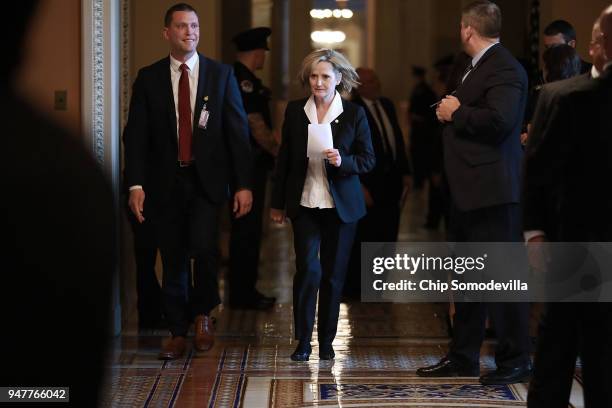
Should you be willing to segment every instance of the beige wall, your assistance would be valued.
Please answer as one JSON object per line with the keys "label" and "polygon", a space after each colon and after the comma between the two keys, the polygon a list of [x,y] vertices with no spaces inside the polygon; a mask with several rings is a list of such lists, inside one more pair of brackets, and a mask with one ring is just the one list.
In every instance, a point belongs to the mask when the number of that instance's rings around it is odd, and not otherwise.
{"label": "beige wall", "polygon": [[221,10],[222,19],[220,44],[221,46],[221,53],[220,58],[224,63],[231,64],[235,61],[236,48],[232,40],[235,35],[252,27],[251,22],[251,6],[250,1],[242,0],[223,0]]}
{"label": "beige wall", "polygon": [[434,12],[432,20],[432,24],[435,28],[432,33],[433,39],[433,62],[441,57],[456,53],[461,49],[460,32],[460,19],[462,4],[460,0],[434,0]]}
{"label": "beige wall", "polygon": [[[273,0],[252,0],[252,9],[250,14],[251,18],[250,27],[259,27],[261,26],[272,27]],[[264,68],[257,73],[258,76],[267,87],[271,88],[272,62],[272,51],[269,51],[265,61]],[[269,47],[273,47],[274,41],[274,34],[272,37],[268,39],[268,43]]]}
{"label": "beige wall", "polygon": [[289,43],[287,49],[289,53],[289,100],[293,99],[300,98],[308,94],[307,93],[297,79],[301,64],[305,56],[312,50],[310,37],[311,27],[311,18],[309,14],[311,7],[310,1],[299,1],[291,0],[288,2],[290,19],[289,32]]}
{"label": "beige wall", "polygon": [[[166,10],[178,1],[174,0],[152,1],[148,0],[130,0],[130,71],[133,80],[138,70],[144,66],[148,65],[168,55],[168,46],[162,35],[163,21]],[[198,50],[207,56],[217,60],[221,55],[221,0],[196,0],[189,3],[198,11],[200,23],[200,38]]]}
{"label": "beige wall", "polygon": [[[76,131],[81,129],[81,28],[80,24],[81,14],[80,0],[46,0],[41,2],[39,9],[31,24],[31,30],[26,40],[26,55],[22,64],[19,86],[24,96],[40,109],[48,113],[62,124]],[[54,96],[56,90],[67,90],[67,111],[54,111]]]}
{"label": "beige wall", "polygon": [[408,99],[409,92],[412,87],[411,65],[419,65],[429,67],[434,58],[434,37],[435,31],[433,23],[435,10],[433,3],[429,1],[425,2],[418,0],[385,0],[376,2],[375,21],[375,68],[381,79],[383,94],[396,101]]}
{"label": "beige wall", "polygon": [[543,30],[547,24],[556,19],[563,19],[568,21],[575,27],[577,34],[577,48],[578,52],[584,60],[591,61],[588,52],[588,48],[591,37],[591,32],[593,23],[606,6],[612,4],[612,0],[588,0],[577,2],[574,0],[541,0],[540,22],[541,30]]}
{"label": "beige wall", "polygon": [[527,57],[528,53],[529,15],[530,0],[497,0],[497,3],[502,11],[502,21],[501,42],[517,57]]}

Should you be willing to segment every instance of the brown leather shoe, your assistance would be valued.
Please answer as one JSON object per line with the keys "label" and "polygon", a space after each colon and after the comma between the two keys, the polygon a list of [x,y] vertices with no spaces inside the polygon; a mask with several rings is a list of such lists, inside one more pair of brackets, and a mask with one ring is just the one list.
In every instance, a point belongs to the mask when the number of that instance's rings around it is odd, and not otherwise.
{"label": "brown leather shoe", "polygon": [[194,346],[197,351],[207,351],[211,349],[214,343],[214,329],[212,321],[209,316],[203,315],[198,315],[195,319],[195,331]]}
{"label": "brown leather shoe", "polygon": [[173,338],[168,342],[167,342],[160,352],[158,358],[162,360],[174,360],[180,358],[184,353],[186,348],[186,344],[185,337],[178,336]]}

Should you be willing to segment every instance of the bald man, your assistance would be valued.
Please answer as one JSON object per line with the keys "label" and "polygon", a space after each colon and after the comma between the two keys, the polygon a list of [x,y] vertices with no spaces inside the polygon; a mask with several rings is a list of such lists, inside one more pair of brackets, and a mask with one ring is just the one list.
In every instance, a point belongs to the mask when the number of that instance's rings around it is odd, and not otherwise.
{"label": "bald man", "polygon": [[[529,246],[535,247],[534,243],[544,241],[571,242],[612,242],[612,193],[602,183],[612,171],[612,121],[608,120],[612,102],[612,5],[601,14],[599,28],[595,26],[591,51],[600,62],[601,77],[591,80],[580,78],[557,82],[544,86],[534,118],[533,127],[526,150],[524,193],[524,227]],[[581,357],[584,407],[612,407],[611,373],[612,357],[612,303],[595,302],[591,303],[550,303],[541,321],[533,377],[529,387],[528,408],[568,407],[577,355]],[[550,269],[549,274],[559,273],[556,269]]]}
{"label": "bald man", "polygon": [[603,41],[601,27],[601,20],[599,16],[593,25],[592,32],[592,36],[591,41],[589,45],[589,54],[593,63],[591,70],[588,74],[590,78],[598,78],[603,70],[606,62],[606,57],[603,46]]}

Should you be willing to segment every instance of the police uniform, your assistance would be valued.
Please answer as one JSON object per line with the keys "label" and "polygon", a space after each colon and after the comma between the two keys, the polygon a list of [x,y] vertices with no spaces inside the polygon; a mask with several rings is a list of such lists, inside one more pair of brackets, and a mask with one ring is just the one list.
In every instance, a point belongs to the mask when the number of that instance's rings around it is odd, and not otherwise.
{"label": "police uniform", "polygon": [[[247,66],[238,61],[234,65],[234,71],[240,90],[245,110],[248,116],[253,156],[252,186],[253,202],[251,211],[245,216],[238,219],[232,218],[232,225],[230,241],[229,276],[229,300],[232,307],[256,309],[267,309],[273,306],[275,298],[267,297],[258,292],[255,287],[257,280],[262,231],[262,224],[268,171],[274,166],[274,156],[278,148],[272,136],[272,124],[269,106],[270,100],[270,92]],[[243,32],[232,38],[239,52],[260,49],[268,50],[267,39],[271,32],[270,28],[260,27]]]}
{"label": "police uniform", "polygon": [[[237,61],[234,64],[234,72],[239,85],[244,107],[247,115],[257,113],[261,114],[264,124],[271,133],[272,130],[271,114],[269,107],[271,96],[270,90],[261,83],[263,82],[241,62]],[[255,138],[251,129],[251,138],[253,153],[257,156],[265,156],[256,158],[267,162],[271,168],[274,159],[271,153],[261,146]]]}

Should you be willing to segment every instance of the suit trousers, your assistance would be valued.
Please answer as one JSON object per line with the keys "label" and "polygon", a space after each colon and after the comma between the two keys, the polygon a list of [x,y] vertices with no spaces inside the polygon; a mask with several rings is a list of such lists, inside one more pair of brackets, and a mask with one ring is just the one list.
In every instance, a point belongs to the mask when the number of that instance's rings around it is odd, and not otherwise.
{"label": "suit trousers", "polygon": [[[162,291],[167,322],[173,336],[186,336],[193,315],[208,314],[220,303],[217,278],[218,266],[218,225],[220,206],[212,203],[205,196],[194,165],[177,169],[174,190],[169,203],[158,211],[157,223],[157,232],[163,268]],[[193,277],[191,273],[191,262],[193,258]],[[192,281],[193,288],[190,294],[189,287]],[[188,305],[192,309],[190,314]]]}
{"label": "suit trousers", "polygon": [[339,308],[350,252],[355,234],[357,223],[342,223],[335,208],[329,209],[314,209],[301,207],[298,215],[290,220],[293,226],[296,261],[296,271],[293,284],[293,298],[295,339],[302,341],[311,341],[318,293],[318,340],[320,344],[331,344],[335,338],[339,314]]}
{"label": "suit trousers", "polygon": [[155,239],[155,231],[151,228],[151,224],[146,222],[139,224],[132,212],[128,209],[127,215],[131,225],[133,234],[134,255],[136,266],[136,277],[137,305],[139,326],[144,327],[153,326],[159,323],[162,318],[162,299],[161,288],[156,276],[155,267],[157,255],[157,243]]}
{"label": "suit trousers", "polygon": [[366,215],[358,221],[357,231],[351,253],[344,291],[343,291],[346,296],[357,299],[361,294],[361,242],[382,242],[395,243],[398,237],[400,217],[400,210],[398,201],[376,204],[372,207],[368,207]]}
{"label": "suit trousers", "polygon": [[[528,335],[529,307],[528,303],[468,303],[457,302],[455,306],[454,330],[448,358],[462,365],[477,367],[479,363],[480,348],[484,337],[487,314],[492,321],[498,340],[495,357],[498,368],[509,368],[527,365],[529,361],[529,339]],[[520,206],[516,204],[504,204],[470,211],[460,211],[455,207],[451,209],[448,242],[522,242],[522,225],[520,219]]]}
{"label": "suit trousers", "polygon": [[573,380],[577,357],[580,356],[582,365],[582,381],[585,408],[606,407],[612,406],[612,368],[612,303],[551,303],[546,305],[546,309],[540,323],[537,348],[535,356],[533,378],[529,385],[528,408],[564,408],[568,406]]}
{"label": "suit trousers", "polygon": [[262,235],[262,223],[266,193],[266,186],[268,178],[268,170],[269,164],[256,160],[253,170],[252,185],[253,202],[251,211],[243,217],[236,219],[231,213],[231,231],[229,257],[229,293],[230,301],[239,300],[254,294],[257,281]]}

